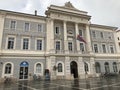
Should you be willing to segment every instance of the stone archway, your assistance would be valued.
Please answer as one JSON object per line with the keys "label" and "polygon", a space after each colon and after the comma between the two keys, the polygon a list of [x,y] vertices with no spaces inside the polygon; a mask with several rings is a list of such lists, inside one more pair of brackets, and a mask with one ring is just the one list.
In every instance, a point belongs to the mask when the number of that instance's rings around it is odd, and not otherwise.
{"label": "stone archway", "polygon": [[73,60],[70,64],[71,75],[72,73],[73,75],[74,78],[78,78],[78,66],[76,62],[74,61]]}

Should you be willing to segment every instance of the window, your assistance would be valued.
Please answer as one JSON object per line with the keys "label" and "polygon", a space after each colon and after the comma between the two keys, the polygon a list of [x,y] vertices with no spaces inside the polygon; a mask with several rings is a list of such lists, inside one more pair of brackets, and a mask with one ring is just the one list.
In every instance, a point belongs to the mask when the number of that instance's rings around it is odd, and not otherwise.
{"label": "window", "polygon": [[68,42],[68,50],[71,51],[72,51],[72,42]]}
{"label": "window", "polygon": [[8,44],[7,48],[10,49],[14,49],[14,37],[9,37],[8,40]]}
{"label": "window", "polygon": [[59,29],[61,29],[59,27],[55,27],[55,34],[59,34],[60,33]]}
{"label": "window", "polygon": [[105,64],[105,73],[109,73],[110,72],[109,63],[107,62],[105,62],[104,66]]}
{"label": "window", "polygon": [[60,41],[56,41],[56,50],[60,50]]}
{"label": "window", "polygon": [[110,53],[114,53],[114,49],[113,45],[110,45]]}
{"label": "window", "polygon": [[94,52],[97,53],[98,53],[98,45],[96,44],[94,44]]}
{"label": "window", "polygon": [[88,65],[85,61],[84,64],[85,73],[86,72],[90,71],[89,70]]}
{"label": "window", "polygon": [[30,28],[29,23],[25,23],[25,31],[29,31]]}
{"label": "window", "polygon": [[96,35],[95,31],[92,31],[92,35],[95,39]]}
{"label": "window", "polygon": [[101,64],[97,62],[96,61],[95,66],[96,73],[101,73],[100,65]]}
{"label": "window", "polygon": [[42,32],[42,25],[38,24],[38,32]]}
{"label": "window", "polygon": [[83,34],[82,30],[79,30],[79,35],[82,36],[83,36]]}
{"label": "window", "polygon": [[5,74],[11,74],[12,65],[9,63],[5,65]]}
{"label": "window", "polygon": [[106,48],[105,44],[102,44],[102,47],[103,53],[106,53]]}
{"label": "window", "polygon": [[42,50],[42,40],[37,40],[37,50]]}
{"label": "window", "polygon": [[28,38],[24,38],[23,41],[23,49],[26,50],[29,48],[29,39]]}
{"label": "window", "polygon": [[80,51],[84,52],[85,51],[84,46],[84,44],[82,43],[80,43]]}
{"label": "window", "polygon": [[37,64],[36,65],[36,73],[41,73],[41,64],[39,63]]}
{"label": "window", "polygon": [[103,32],[100,32],[100,35],[102,39],[103,37]]}
{"label": "window", "polygon": [[118,39],[119,41],[119,36]]}
{"label": "window", "polygon": [[15,29],[16,27],[16,21],[11,21],[10,29],[11,27],[11,29]]}
{"label": "window", "polygon": [[113,70],[114,72],[118,72],[117,65],[117,63],[115,62],[113,62]]}
{"label": "window", "polygon": [[62,63],[58,63],[58,72],[62,72]]}

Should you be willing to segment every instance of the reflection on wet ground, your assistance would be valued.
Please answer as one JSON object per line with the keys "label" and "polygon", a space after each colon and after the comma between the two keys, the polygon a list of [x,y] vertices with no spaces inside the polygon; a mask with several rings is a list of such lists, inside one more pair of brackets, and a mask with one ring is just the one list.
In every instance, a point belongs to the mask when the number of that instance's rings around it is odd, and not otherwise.
{"label": "reflection on wet ground", "polygon": [[16,83],[12,83],[2,84],[0,86],[0,90],[120,90],[120,77],[112,77],[108,78],[93,78],[85,79],[77,80],[79,79],[73,80],[59,80],[43,81],[20,81]]}

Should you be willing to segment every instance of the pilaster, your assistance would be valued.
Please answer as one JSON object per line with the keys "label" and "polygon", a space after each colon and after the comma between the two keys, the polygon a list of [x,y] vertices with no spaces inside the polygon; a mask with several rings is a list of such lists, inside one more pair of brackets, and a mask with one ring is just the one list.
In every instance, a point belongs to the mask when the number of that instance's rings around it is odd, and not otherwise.
{"label": "pilaster", "polygon": [[90,35],[90,28],[89,30],[90,27],[88,23],[86,26],[86,39],[87,45],[86,43],[87,48],[87,52],[90,53],[92,52],[91,42]]}
{"label": "pilaster", "polygon": [[47,21],[47,29],[46,34],[47,38],[46,36],[46,43],[47,41],[46,45],[47,43],[46,47],[46,51],[49,52],[54,52],[55,48],[54,50],[54,44],[55,46],[54,41],[54,21],[53,20],[48,18]]}
{"label": "pilaster", "polygon": [[75,23],[75,28],[76,36],[76,40],[77,52],[80,53],[80,41],[77,40],[77,37],[79,33],[78,24],[79,23]]}
{"label": "pilaster", "polygon": [[83,58],[82,57],[78,57],[78,74],[80,79],[85,78],[85,76],[84,65]]}
{"label": "pilaster", "polygon": [[50,62],[51,62],[49,66],[51,67],[49,67],[50,69],[51,79],[56,79],[56,70],[52,69],[54,68],[55,65],[56,67],[56,63],[55,56],[50,56]]}
{"label": "pilaster", "polygon": [[0,52],[2,48],[2,40],[3,34],[4,24],[4,20],[5,16],[6,15],[2,14],[0,16]]}
{"label": "pilaster", "polygon": [[63,25],[64,33],[64,47],[65,53],[68,53],[68,48],[67,35],[67,28],[66,21],[63,21]]}
{"label": "pilaster", "polygon": [[71,72],[70,67],[70,58],[69,57],[65,57],[65,71],[66,79],[70,79],[71,77],[71,73],[70,70]]}
{"label": "pilaster", "polygon": [[95,64],[94,57],[90,57],[90,74],[93,76],[95,76]]}

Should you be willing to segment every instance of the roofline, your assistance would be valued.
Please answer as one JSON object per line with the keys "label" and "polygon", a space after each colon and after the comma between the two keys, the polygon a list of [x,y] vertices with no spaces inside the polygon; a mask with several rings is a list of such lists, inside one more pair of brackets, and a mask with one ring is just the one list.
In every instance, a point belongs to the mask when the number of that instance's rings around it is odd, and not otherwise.
{"label": "roofline", "polygon": [[117,27],[110,26],[102,25],[94,24],[90,24],[91,27],[96,27],[101,28],[110,29],[117,30],[119,28]]}
{"label": "roofline", "polygon": [[[70,10],[79,11],[77,12],[89,13],[85,11],[84,11],[74,8],[75,9],[71,8],[70,8],[62,6],[50,5],[50,7],[54,6],[53,7],[63,8],[64,9],[65,8]],[[48,8],[49,8],[49,7],[48,6]]]}
{"label": "roofline", "polygon": [[33,14],[29,14],[25,13],[12,11],[6,10],[4,10],[0,9],[0,13],[7,14],[9,14],[18,15],[31,17],[44,19],[46,18],[46,16],[42,16]]}

